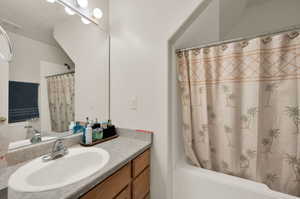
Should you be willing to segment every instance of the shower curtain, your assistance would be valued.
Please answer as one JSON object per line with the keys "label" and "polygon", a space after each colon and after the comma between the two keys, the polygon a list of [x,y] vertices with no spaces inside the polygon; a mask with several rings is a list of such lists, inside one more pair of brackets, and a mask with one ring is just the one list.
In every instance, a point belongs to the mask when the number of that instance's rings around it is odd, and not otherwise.
{"label": "shower curtain", "polygon": [[74,121],[75,116],[74,109],[74,99],[75,95],[74,88],[74,73],[70,73],[68,74],[50,77],[49,76],[47,80],[48,88],[48,92],[49,106],[51,121],[51,125],[52,131],[57,132],[64,132],[68,130],[68,127],[71,121]]}
{"label": "shower curtain", "polygon": [[183,133],[185,153],[190,163],[196,166],[264,183],[274,190],[294,195],[300,196],[300,106],[300,37],[298,32],[287,32],[273,36],[260,38],[216,46],[177,51],[177,67],[181,97],[183,120]]}

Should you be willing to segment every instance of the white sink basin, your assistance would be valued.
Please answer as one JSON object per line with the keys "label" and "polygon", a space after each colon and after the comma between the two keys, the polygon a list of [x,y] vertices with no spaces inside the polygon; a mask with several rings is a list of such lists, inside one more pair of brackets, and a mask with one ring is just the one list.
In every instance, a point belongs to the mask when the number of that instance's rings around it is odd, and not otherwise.
{"label": "white sink basin", "polygon": [[41,157],[37,158],[32,161],[21,167],[14,173],[10,176],[8,183],[9,188],[19,192],[39,192],[49,190],[51,190],[75,183],[94,174],[106,165],[110,157],[108,152],[100,148],[84,148],[70,148],[68,154],[64,157],[46,162],[42,161]]}

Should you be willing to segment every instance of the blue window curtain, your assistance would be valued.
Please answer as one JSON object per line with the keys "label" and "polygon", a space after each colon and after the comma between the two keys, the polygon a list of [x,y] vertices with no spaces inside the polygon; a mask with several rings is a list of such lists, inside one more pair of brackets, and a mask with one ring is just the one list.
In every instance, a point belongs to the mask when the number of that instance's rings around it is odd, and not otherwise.
{"label": "blue window curtain", "polygon": [[39,118],[38,99],[38,90],[39,84],[33,83],[29,83],[13,81],[9,81],[9,123],[13,123],[25,121],[29,119],[35,118]]}

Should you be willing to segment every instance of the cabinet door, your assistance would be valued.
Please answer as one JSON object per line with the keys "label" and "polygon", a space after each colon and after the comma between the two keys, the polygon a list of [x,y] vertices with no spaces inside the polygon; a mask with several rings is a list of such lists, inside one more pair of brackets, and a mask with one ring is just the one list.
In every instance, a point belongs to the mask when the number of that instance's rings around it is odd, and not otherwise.
{"label": "cabinet door", "polygon": [[112,199],[114,198],[130,183],[131,179],[131,164],[129,163],[104,181],[91,190],[80,199]]}
{"label": "cabinet door", "polygon": [[145,198],[143,199],[150,199],[150,194],[151,193],[147,194]]}
{"label": "cabinet door", "polygon": [[133,199],[143,199],[146,197],[150,190],[150,168],[148,167],[135,179],[134,180],[132,184],[132,193]]}
{"label": "cabinet door", "polygon": [[129,185],[114,199],[131,199],[131,189]]}
{"label": "cabinet door", "polygon": [[146,151],[140,155],[135,159],[132,162],[132,170],[133,176],[134,178],[138,176],[144,169],[150,165],[150,150],[148,150]]}

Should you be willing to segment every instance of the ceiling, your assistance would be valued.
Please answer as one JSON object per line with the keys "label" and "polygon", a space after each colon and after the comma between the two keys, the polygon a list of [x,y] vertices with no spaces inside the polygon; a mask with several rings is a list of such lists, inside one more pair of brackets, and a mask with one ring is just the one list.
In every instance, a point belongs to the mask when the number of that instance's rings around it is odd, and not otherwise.
{"label": "ceiling", "polygon": [[[256,9],[260,8],[260,16],[266,19],[270,17],[272,13],[267,13],[262,15],[261,10],[267,8],[263,8],[264,4],[268,6],[268,12],[272,7],[269,5],[281,5],[282,0],[213,0],[211,1],[207,0],[207,2],[210,2],[208,6],[203,12],[193,13],[199,17],[195,18],[188,27],[176,42],[175,46],[177,49],[200,45],[213,42],[226,40],[244,36],[250,34],[242,34],[243,30],[238,34],[232,34],[232,31],[239,25],[246,22],[240,20],[244,19],[245,14],[252,12],[255,14]],[[288,0],[288,3],[293,3],[296,5],[297,0]],[[259,28],[251,34],[256,34],[260,33]],[[259,27],[255,24],[248,27]],[[273,9],[273,13],[277,12]]]}
{"label": "ceiling", "polygon": [[59,21],[63,20],[67,17],[71,17],[65,14],[63,7],[58,4],[52,4],[45,1],[47,0],[0,0],[0,23],[7,31],[16,33],[48,44],[56,46],[58,45],[53,36],[53,29],[55,24]]}

